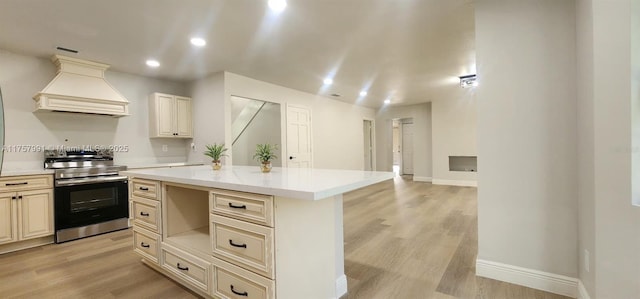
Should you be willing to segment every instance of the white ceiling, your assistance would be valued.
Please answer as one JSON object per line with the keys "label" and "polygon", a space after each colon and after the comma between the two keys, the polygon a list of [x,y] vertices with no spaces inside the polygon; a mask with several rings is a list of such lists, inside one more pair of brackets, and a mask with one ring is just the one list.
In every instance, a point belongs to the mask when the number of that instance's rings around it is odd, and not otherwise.
{"label": "white ceiling", "polygon": [[[265,0],[94,0],[1,0],[0,8],[0,48],[16,52],[43,57],[60,54],[107,63],[115,70],[174,80],[186,81],[224,70],[300,90],[327,95],[337,93],[342,95],[339,100],[371,107],[380,107],[384,99],[392,97],[392,104],[409,104],[436,100],[459,88],[456,77],[475,72],[474,17],[472,0],[288,0],[287,9],[278,15],[270,11]],[[203,36],[208,44],[203,48],[194,48],[188,41],[193,36]],[[150,69],[144,64],[147,58],[156,58],[162,65],[156,69]],[[328,87],[322,85],[322,78],[334,73],[334,84]],[[75,49],[80,53],[72,54],[56,50],[57,46]],[[359,100],[358,91],[369,86],[369,96]]]}

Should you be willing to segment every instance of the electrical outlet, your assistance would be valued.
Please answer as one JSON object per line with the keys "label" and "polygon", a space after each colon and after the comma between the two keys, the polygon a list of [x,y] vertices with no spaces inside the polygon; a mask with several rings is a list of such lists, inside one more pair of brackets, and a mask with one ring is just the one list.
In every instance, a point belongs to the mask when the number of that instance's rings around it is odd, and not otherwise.
{"label": "electrical outlet", "polygon": [[590,272],[590,255],[589,251],[585,249],[584,252],[584,267],[587,272]]}
{"label": "electrical outlet", "polygon": [[168,150],[168,146],[166,145],[162,145],[162,150],[163,152],[167,152]]}

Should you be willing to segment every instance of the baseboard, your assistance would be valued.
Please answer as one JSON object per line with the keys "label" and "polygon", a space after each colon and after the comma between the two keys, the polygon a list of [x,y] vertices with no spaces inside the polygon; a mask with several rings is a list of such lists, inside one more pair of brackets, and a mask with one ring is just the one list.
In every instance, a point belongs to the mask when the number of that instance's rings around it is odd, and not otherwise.
{"label": "baseboard", "polygon": [[570,297],[576,298],[578,294],[578,279],[561,275],[525,268],[515,266],[501,263],[477,259],[476,262],[476,275],[479,276],[524,286],[545,291]]}
{"label": "baseboard", "polygon": [[413,181],[424,182],[432,182],[432,177],[426,177],[414,176],[413,179]]}
{"label": "baseboard", "polygon": [[589,294],[581,280],[578,280],[578,299],[590,299],[590,298]]}
{"label": "baseboard", "polygon": [[442,185],[461,186],[476,187],[478,186],[477,181],[467,180],[453,180],[437,179],[433,179],[431,184],[438,185]]}
{"label": "baseboard", "polygon": [[54,243],[54,238],[52,234],[51,236],[39,237],[40,238],[31,239],[0,245],[0,254],[12,252],[45,245]]}
{"label": "baseboard", "polygon": [[342,274],[336,281],[336,298],[340,298],[347,294],[347,278],[345,274]]}

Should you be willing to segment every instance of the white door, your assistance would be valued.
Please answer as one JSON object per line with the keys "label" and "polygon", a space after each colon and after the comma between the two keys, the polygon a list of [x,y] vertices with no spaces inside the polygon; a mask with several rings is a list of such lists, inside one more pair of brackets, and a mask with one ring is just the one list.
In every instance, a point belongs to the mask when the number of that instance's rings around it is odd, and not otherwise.
{"label": "white door", "polygon": [[403,174],[413,174],[414,171],[413,166],[413,124],[402,124],[402,164]]}
{"label": "white door", "polygon": [[400,138],[400,128],[398,127],[393,127],[392,130],[392,134],[393,142],[392,140],[393,161],[393,165],[400,165],[400,155],[401,151]]}
{"label": "white door", "polygon": [[371,120],[363,120],[364,150],[364,170],[369,171],[373,170],[373,128]]}
{"label": "white door", "polygon": [[286,134],[287,144],[287,154],[284,158],[287,162],[287,167],[311,168],[312,164],[311,139],[311,111],[307,108],[287,105],[286,120],[287,118],[287,130]]}

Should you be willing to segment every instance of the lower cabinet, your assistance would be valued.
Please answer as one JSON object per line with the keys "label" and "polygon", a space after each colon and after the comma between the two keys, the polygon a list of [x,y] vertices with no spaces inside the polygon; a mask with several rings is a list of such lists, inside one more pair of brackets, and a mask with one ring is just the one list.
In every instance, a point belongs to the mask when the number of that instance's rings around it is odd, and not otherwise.
{"label": "lower cabinet", "polygon": [[159,265],[160,241],[159,235],[148,231],[142,228],[136,227],[134,225],[133,232],[134,252],[135,252],[142,256],[142,257]]}
{"label": "lower cabinet", "polygon": [[[153,190],[152,195],[139,193],[134,187],[130,191],[134,252],[141,256],[145,262],[159,271],[205,297],[228,298],[272,299],[276,297],[275,276],[275,252],[273,220],[273,197],[240,192],[222,191],[216,189],[132,178],[130,186],[141,186],[146,189]],[[229,206],[232,210],[224,209]]]}
{"label": "lower cabinet", "polygon": [[53,189],[42,189],[17,192],[0,193],[0,244],[2,244],[52,235],[54,230],[53,223]]}
{"label": "lower cabinet", "polygon": [[23,240],[51,235],[54,231],[53,222],[53,213],[54,209],[53,204],[53,190],[49,189],[42,190],[37,190],[18,192],[19,205],[18,210],[20,214],[18,220],[21,225],[20,230],[20,238]]}
{"label": "lower cabinet", "polygon": [[210,268],[211,263],[202,259],[196,257],[184,251],[165,244],[162,245],[162,257],[161,259],[162,267],[198,289],[209,294]]}
{"label": "lower cabinet", "polygon": [[212,287],[213,295],[222,298],[241,298],[260,299],[275,298],[275,282],[271,280],[243,269],[239,267],[218,259],[214,259],[212,267],[213,276]]}
{"label": "lower cabinet", "polygon": [[17,214],[17,203],[13,198],[15,197],[14,193],[2,193],[0,196],[0,244],[10,242],[17,241],[18,237]]}

